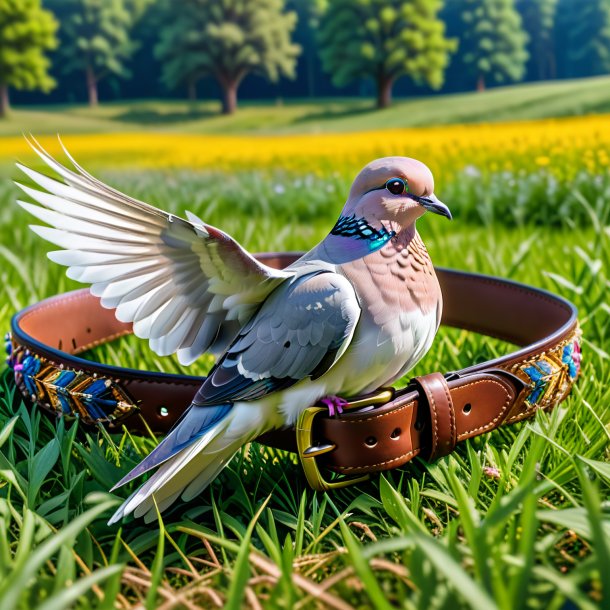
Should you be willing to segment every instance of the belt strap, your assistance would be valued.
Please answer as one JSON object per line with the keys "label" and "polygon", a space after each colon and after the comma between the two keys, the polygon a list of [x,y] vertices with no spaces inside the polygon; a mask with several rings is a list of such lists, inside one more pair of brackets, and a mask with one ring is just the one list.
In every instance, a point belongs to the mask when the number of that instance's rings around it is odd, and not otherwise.
{"label": "belt strap", "polygon": [[430,417],[429,448],[426,458],[432,460],[447,455],[453,451],[457,442],[456,416],[452,397],[447,383],[443,375],[439,373],[433,373],[425,376],[415,377],[413,381],[422,391],[426,399]]}
{"label": "belt strap", "polygon": [[[524,412],[524,404],[518,398],[524,385],[513,375],[502,372],[492,373],[485,372],[466,375],[447,382],[440,373],[421,378],[389,403],[369,411],[346,412],[339,418],[320,417],[314,436],[335,445],[336,449],[321,458],[322,464],[343,473],[359,473],[385,470],[402,465],[420,453],[429,461],[452,452],[457,442],[492,430],[512,416],[515,422]],[[429,396],[420,389],[423,385],[433,388],[437,408],[430,408]],[[433,377],[432,384],[425,377]]]}
{"label": "belt strap", "polygon": [[[325,409],[306,408],[296,430],[275,431],[260,438],[261,442],[300,453],[310,472],[308,479],[319,488],[328,488],[332,481],[315,482],[321,467],[327,467],[337,473],[356,475],[389,469],[406,463],[417,454],[432,459],[451,453],[457,442],[531,416],[538,408],[549,409],[566,397],[580,370],[580,335],[574,305],[554,294],[506,280],[445,269],[436,269],[444,299],[443,324],[463,328],[505,340],[520,347],[498,358],[443,375],[438,372],[416,378],[407,388],[386,391],[351,401],[341,417],[329,417]],[[85,289],[46,299],[14,315],[11,334],[7,338],[7,349],[17,385],[28,403],[36,403],[59,416],[78,417],[86,424],[102,424],[117,430],[166,432],[188,406],[205,378],[121,368],[86,360],[78,355],[94,346],[132,332],[130,325],[119,322],[111,310],[103,309],[96,298]],[[300,253],[258,254],[267,265],[283,267],[293,262]]]}

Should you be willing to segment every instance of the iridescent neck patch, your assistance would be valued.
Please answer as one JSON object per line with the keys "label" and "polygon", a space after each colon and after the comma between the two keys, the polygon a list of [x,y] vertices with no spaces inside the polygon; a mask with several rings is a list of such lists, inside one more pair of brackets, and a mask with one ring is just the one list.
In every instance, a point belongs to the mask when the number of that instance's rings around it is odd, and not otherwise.
{"label": "iridescent neck patch", "polygon": [[385,245],[390,239],[396,235],[395,231],[389,230],[383,225],[379,230],[370,225],[364,217],[356,218],[355,213],[350,216],[340,216],[337,222],[331,231],[332,235],[347,237],[368,242],[368,247],[371,252],[379,249]]}

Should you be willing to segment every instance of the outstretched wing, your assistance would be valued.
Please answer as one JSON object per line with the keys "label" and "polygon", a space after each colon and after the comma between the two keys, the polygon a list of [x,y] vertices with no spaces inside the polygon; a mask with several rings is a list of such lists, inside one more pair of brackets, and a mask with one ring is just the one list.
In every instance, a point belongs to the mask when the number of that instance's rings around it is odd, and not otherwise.
{"label": "outstretched wing", "polygon": [[37,154],[61,179],[53,179],[19,164],[18,166],[42,191],[17,183],[20,188],[40,205],[19,201],[19,205],[50,226],[31,226],[36,233],[63,250],[48,253],[49,259],[68,267],[67,276],[90,285],[92,294],[101,298],[101,304],[107,308],[115,308],[119,321],[132,322],[135,335],[150,340],[151,347],[159,356],[177,352],[182,364],[189,364],[206,350],[218,352],[224,349],[266,296],[280,283],[293,274],[270,268],[258,262],[231,237],[187,212],[188,220],[167,213],[109,187],[86,172],[66,153],[74,165],[74,172],[57,162],[35,142],[29,142]]}
{"label": "outstretched wing", "polygon": [[241,331],[222,359],[211,372],[193,400],[194,405],[208,405],[241,400],[255,400],[271,392],[286,388],[307,377],[317,378],[329,370],[349,346],[361,312],[360,306],[353,287],[345,277],[331,272],[324,272],[301,277],[280,287],[270,295],[250,321]]}
{"label": "outstretched wing", "polygon": [[[319,377],[329,370],[345,351],[351,342],[361,311],[354,289],[346,278],[331,272],[304,276],[282,285],[269,296],[207,378],[196,395],[191,406],[159,445],[114,487],[119,487],[176,456],[197,441],[201,444],[200,450],[205,452],[205,448],[220,428],[222,433],[235,440],[225,426],[233,402],[255,400],[265,395],[288,387],[307,377]],[[256,434],[267,429],[253,410],[252,421],[256,422],[249,431]],[[212,453],[217,456],[221,445],[216,440]],[[240,441],[244,443],[251,439],[247,437]]]}

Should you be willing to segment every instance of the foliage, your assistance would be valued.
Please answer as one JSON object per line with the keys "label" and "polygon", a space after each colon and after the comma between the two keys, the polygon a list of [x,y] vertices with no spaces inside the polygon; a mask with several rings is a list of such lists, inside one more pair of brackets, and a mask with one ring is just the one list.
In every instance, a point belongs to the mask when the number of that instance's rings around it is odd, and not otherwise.
{"label": "foliage", "polygon": [[524,27],[528,35],[530,55],[530,61],[535,65],[537,78],[543,80],[556,77],[557,73],[556,65],[554,33],[556,21],[558,0],[517,0],[517,8],[520,13]]}
{"label": "foliage", "polygon": [[583,3],[578,0],[560,0],[559,13],[562,17],[562,24],[566,26],[565,43],[566,51],[562,56],[566,64],[567,75],[578,74],[605,74],[610,72],[610,0],[589,0]]}
{"label": "foliage", "polygon": [[97,86],[100,81],[110,76],[126,78],[132,75],[126,64],[138,46],[131,38],[131,30],[149,0],[54,0],[56,9],[61,14],[61,45],[58,55],[61,59],[61,68],[65,73],[80,72],[86,77],[89,104],[94,107],[98,102]]}
{"label": "foliage", "polygon": [[521,80],[524,75],[528,54],[526,49],[527,37],[523,29],[521,18],[515,8],[514,0],[462,0],[464,29],[462,42],[464,54],[464,60],[476,77],[478,89],[484,89],[488,80],[498,83]]}
{"label": "foliage", "polygon": [[155,53],[164,62],[163,77],[166,84],[172,88],[183,82],[194,82],[205,75],[211,75],[217,80],[223,91],[223,112],[227,114],[234,112],[237,102],[237,90],[242,80],[249,74],[253,73],[275,82],[282,76],[293,77],[300,48],[291,41],[291,35],[296,23],[296,13],[284,11],[284,0],[185,0],[177,11],[173,2],[166,2],[167,20]]}
{"label": "foliage", "polygon": [[[77,608],[185,607],[346,608],[358,607],[537,608],[578,607],[593,610],[609,594],[605,563],[610,543],[610,523],[601,502],[608,498],[608,459],[610,412],[610,367],[607,286],[610,263],[610,236],[606,230],[610,198],[585,191],[586,179],[573,183],[571,207],[552,229],[543,222],[557,214],[547,167],[531,166],[512,193],[501,171],[492,172],[493,157],[480,167],[482,187],[477,191],[470,182],[472,170],[443,181],[442,197],[457,210],[453,224],[425,217],[419,226],[435,263],[505,276],[558,291],[578,304],[584,335],[582,375],[571,397],[556,411],[460,444],[455,454],[432,465],[419,460],[361,485],[326,495],[307,490],[300,468],[289,455],[254,444],[238,455],[204,495],[168,511],[157,529],[132,520],[118,530],[104,525],[112,510],[103,493],[154,445],[153,439],[78,428],[24,409],[8,376],[3,375],[0,394],[0,519],[9,544],[0,543],[0,596],[15,594],[21,608],[37,607],[45,599],[50,607],[65,608],[77,598]],[[326,233],[338,211],[353,168],[343,167],[340,175],[283,175],[268,169],[242,174],[103,172],[101,177],[142,199],[182,214],[185,208],[228,230],[252,250],[308,248]],[[47,246],[27,229],[25,217],[12,204],[17,191],[5,182],[0,189],[0,227],[2,267],[0,318],[5,327],[14,308],[76,285],[44,257]],[[507,344],[464,331],[443,329],[431,352],[413,373],[455,369],[505,352]],[[87,356],[115,364],[158,370],[179,370],[175,360],[155,357],[144,343],[132,337],[99,348]],[[503,206],[503,215],[474,214],[487,190]],[[589,182],[609,179],[600,166],[588,167],[583,156],[574,172],[588,172]],[[592,219],[576,232],[572,219],[581,207]],[[513,222],[509,214],[516,190],[524,203],[515,203]],[[521,216],[521,207],[539,214]],[[30,587],[17,586],[25,577]]]}
{"label": "foliage", "polygon": [[443,84],[444,72],[449,60],[449,55],[456,47],[455,41],[446,39],[444,23],[437,17],[442,4],[441,0],[335,0],[329,0],[327,9],[322,18],[320,31],[321,55],[325,70],[330,73],[335,84],[341,86],[360,78],[374,79],[378,94],[377,107],[385,107],[390,104],[392,87],[397,79],[406,75],[418,83],[425,83],[437,90]]}
{"label": "foliage", "polygon": [[[71,49],[68,54],[61,52],[52,57],[55,77],[59,85],[49,98],[37,93],[16,96],[19,102],[37,104],[72,101],[80,96],[73,70],[65,74],[64,67],[93,53],[101,58],[99,72],[102,76],[96,80],[94,71],[90,75],[89,90],[94,97],[98,81],[106,82],[101,91],[111,89],[114,98],[167,98],[167,87],[182,86],[199,78],[199,70],[195,69],[199,52],[188,47],[189,32],[200,39],[206,25],[203,21],[178,22],[188,11],[187,6],[204,0],[183,0],[179,3],[163,0],[45,0],[45,7],[51,7],[59,21],[63,23],[62,38]],[[506,39],[522,38],[521,30],[525,29],[529,35],[528,49],[530,57],[525,78],[532,81],[548,78],[572,78],[608,72],[608,54],[610,35],[610,2],[605,0],[478,0],[402,0],[413,7],[410,12],[417,16],[416,27],[408,26],[415,43],[419,28],[434,20],[444,22],[446,32],[442,38],[458,38],[462,41],[448,69],[444,70],[444,91],[465,91],[474,84],[477,74],[474,63],[464,64],[464,59],[474,60],[472,47],[476,41],[466,41],[462,13],[471,13],[477,5],[486,10],[484,18],[489,36],[486,42],[493,50],[500,43],[509,49],[499,53],[513,55],[515,48],[523,49],[525,43],[505,45]],[[324,74],[316,51],[315,36],[323,23],[321,17],[329,0],[283,0],[300,15],[297,25],[291,24],[289,36],[303,45],[303,57],[296,68],[290,70],[296,82],[285,85],[268,85],[251,78],[243,97],[272,98],[300,97],[314,94],[329,96],[337,94],[329,77]],[[371,90],[368,76],[357,75],[348,91],[349,95],[366,94]],[[403,78],[397,91],[402,97],[417,93],[419,84]],[[520,66],[525,62],[511,60],[496,73],[504,75],[504,68],[515,63],[514,74],[503,77],[502,83],[522,78]],[[162,68],[153,51],[154,45],[167,47],[163,54],[164,86],[158,76]],[[357,25],[362,29],[379,21],[383,12]],[[356,9],[361,2],[373,4],[381,0],[357,0],[352,3],[338,0]],[[106,56],[109,52],[117,70],[108,70]],[[515,19],[514,4],[522,17],[523,29]],[[17,0],[3,0],[2,7],[6,11]],[[383,4],[388,15],[398,0]],[[435,3],[444,6],[436,15],[430,7]],[[71,24],[72,37],[67,37],[65,23]],[[145,5],[147,20],[138,20]],[[472,70],[472,79],[466,77],[468,64]],[[85,76],[85,67],[74,68]],[[127,73],[133,73],[135,77],[125,81]],[[418,82],[427,84],[427,79],[417,77]],[[172,55],[171,42],[178,52]],[[338,32],[339,36],[347,36],[349,32]],[[333,76],[342,70],[332,69]],[[136,28],[128,22],[138,22]]]}
{"label": "foliage", "polygon": [[17,89],[31,90],[38,89],[47,92],[55,85],[55,80],[48,75],[50,63],[45,53],[56,46],[55,35],[57,24],[51,13],[43,9],[40,0],[4,0],[0,5],[0,118],[9,110],[8,88],[13,87]]}

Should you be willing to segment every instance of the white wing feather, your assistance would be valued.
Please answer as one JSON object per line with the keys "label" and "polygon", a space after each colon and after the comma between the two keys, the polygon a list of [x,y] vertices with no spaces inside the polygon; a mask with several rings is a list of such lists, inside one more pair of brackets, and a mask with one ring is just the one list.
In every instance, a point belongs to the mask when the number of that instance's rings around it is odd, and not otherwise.
{"label": "white wing feather", "polygon": [[67,154],[74,166],[74,171],[57,162],[35,142],[29,142],[37,154],[61,179],[53,179],[18,163],[19,168],[43,191],[16,183],[36,204],[19,200],[21,207],[49,226],[31,226],[37,234],[63,250],[48,253],[51,260],[68,267],[67,275],[80,282],[91,284],[91,290],[105,308],[115,308],[118,320],[133,323],[135,335],[150,340],[151,348],[161,356],[177,352],[182,364],[189,364],[206,350],[221,351],[239,328],[273,289],[292,274],[271,268],[258,262],[231,237],[187,212],[188,220],[174,216],[113,189],[90,175]]}

